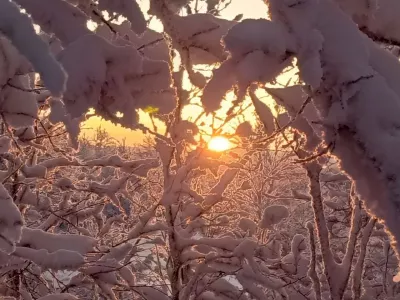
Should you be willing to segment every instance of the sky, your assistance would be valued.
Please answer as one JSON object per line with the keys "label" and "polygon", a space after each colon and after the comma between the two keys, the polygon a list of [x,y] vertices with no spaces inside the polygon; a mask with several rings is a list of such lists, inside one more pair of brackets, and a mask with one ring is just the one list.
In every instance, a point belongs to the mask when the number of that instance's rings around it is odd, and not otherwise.
{"label": "sky", "polygon": [[[82,134],[90,138],[94,136],[95,129],[101,126],[104,129],[116,140],[121,141],[124,139],[127,145],[131,145],[142,142],[144,135],[141,131],[126,129],[118,125],[115,125],[98,117],[92,117],[82,125]],[[243,14],[243,18],[265,18],[267,14],[267,8],[262,0],[232,0],[232,3],[222,12],[221,17],[228,19],[232,19],[239,14]],[[151,126],[152,122],[148,115],[142,112],[139,112],[141,122],[147,126]],[[184,117],[190,115],[195,115],[199,113],[195,106],[188,107],[183,111]],[[148,11],[148,4],[146,0],[141,0],[142,4],[141,5],[144,12]],[[163,123],[155,121],[158,129],[163,128]],[[152,24],[153,29],[157,30],[157,23]]]}

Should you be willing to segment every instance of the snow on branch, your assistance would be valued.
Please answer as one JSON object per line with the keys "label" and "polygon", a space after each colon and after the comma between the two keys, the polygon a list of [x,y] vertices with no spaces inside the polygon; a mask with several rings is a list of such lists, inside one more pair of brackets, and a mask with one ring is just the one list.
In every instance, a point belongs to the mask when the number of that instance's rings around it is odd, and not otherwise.
{"label": "snow on branch", "polygon": [[260,227],[263,228],[269,228],[273,225],[277,224],[289,216],[289,212],[287,208],[287,207],[280,205],[274,205],[266,207],[263,213],[263,217],[260,223]]}
{"label": "snow on branch", "polygon": [[[302,79],[311,86],[315,95],[313,100],[322,118],[325,133],[324,137],[327,144],[334,143],[334,152],[341,161],[342,167],[352,178],[367,207],[378,217],[383,219],[393,238],[392,240],[396,253],[400,253],[400,232],[397,225],[399,221],[399,191],[400,166],[391,151],[400,147],[400,141],[393,131],[398,132],[399,95],[393,91],[389,73],[384,71],[380,73],[371,63],[371,46],[352,21],[332,1],[304,1],[293,6],[286,2],[272,0],[269,5],[272,20],[290,28],[293,39],[300,45],[296,51],[299,58],[299,66]],[[321,38],[323,42],[321,51],[317,52],[310,51]],[[398,61],[392,67],[396,69],[400,68]],[[311,74],[321,74],[321,69],[324,76],[318,75],[319,79]],[[312,31],[315,39],[307,33]],[[334,297],[341,297],[338,292]],[[383,101],[377,102],[378,97]]]}
{"label": "snow on branch", "polygon": [[129,20],[131,24],[131,28],[134,32],[138,34],[142,34],[147,28],[147,24],[142,12],[136,0],[100,0],[98,6],[99,10],[104,10],[108,12],[113,12],[121,15],[125,17]]}
{"label": "snow on branch", "polygon": [[76,300],[80,299],[71,294],[67,293],[62,293],[60,294],[53,294],[44,296],[37,299],[38,300]]}
{"label": "snow on branch", "polygon": [[31,62],[35,69],[40,75],[49,90],[56,96],[60,96],[64,90],[65,86],[66,77],[65,73],[60,65],[49,52],[47,45],[40,38],[35,32],[31,19],[25,14],[21,13],[20,9],[12,2],[7,0],[2,0],[0,3],[0,32],[11,40],[12,44],[17,48],[19,52],[27,58]]}
{"label": "snow on branch", "polygon": [[22,236],[19,242],[19,246],[23,247],[27,247],[38,250],[43,249],[47,250],[49,252],[55,252],[59,250],[66,250],[79,253],[79,254],[83,255],[90,251],[92,251],[97,242],[94,238],[86,236],[71,234],[62,234],[64,235],[50,233],[43,231],[39,229],[32,229],[24,227],[22,231]]}
{"label": "snow on branch", "polygon": [[22,217],[19,211],[17,206],[14,204],[13,200],[3,185],[4,184],[0,184],[0,243],[0,250],[8,254],[14,251],[15,244],[20,241],[22,233],[22,228],[23,222]]}
{"label": "snow on branch", "polygon": [[158,159],[153,159],[153,158],[134,160],[131,161],[127,160],[123,160],[120,156],[116,155],[90,160],[84,162],[84,165],[89,166],[110,166],[120,168],[123,172],[128,173],[133,173],[137,176],[141,177],[145,177],[150,169],[157,167],[159,163]]}
{"label": "snow on branch", "polygon": [[30,14],[35,23],[41,26],[42,30],[49,34],[53,34],[66,46],[81,37],[91,33],[87,27],[88,16],[76,7],[63,0],[43,0],[38,3],[34,1],[24,0],[16,0],[15,2],[18,4]]}
{"label": "snow on branch", "polygon": [[372,39],[377,42],[400,46],[400,35],[398,31],[400,24],[398,17],[400,10],[399,2],[395,0],[380,0],[372,1],[367,3],[363,0],[345,1],[347,0],[334,0],[344,12],[351,16],[352,20],[357,23],[361,31],[368,35]]}
{"label": "snow on branch", "polygon": [[38,250],[25,247],[16,247],[16,249],[13,253],[13,255],[22,258],[27,259],[31,261],[41,267],[46,269],[59,270],[75,270],[84,264],[84,257],[80,254],[78,252],[61,249],[54,252],[49,253],[47,250],[43,249]]}
{"label": "snow on branch", "polygon": [[[136,110],[140,108],[156,107],[158,113],[163,114],[171,112],[175,106],[175,98],[170,87],[171,81],[168,64],[163,61],[157,61],[144,58],[132,45],[116,46],[99,36],[91,34],[80,38],[62,51],[58,56],[69,76],[67,87],[63,100],[69,113],[73,118],[81,116],[87,112],[89,108],[95,108],[97,113],[106,119],[129,128],[134,128],[138,126],[138,118]],[[122,117],[115,116],[120,112],[124,112]]]}
{"label": "snow on branch", "polygon": [[[256,82],[265,83],[274,80],[281,72],[286,67],[290,64],[292,52],[286,38],[287,35],[283,27],[277,23],[262,19],[257,20],[247,19],[231,28],[222,40],[226,50],[228,50],[230,55],[228,59],[223,62],[220,67],[213,72],[213,76],[207,84],[204,90],[202,98],[202,103],[204,108],[208,113],[219,108],[223,96],[236,84],[243,96],[252,82]],[[262,39],[258,38],[261,36],[265,37]]]}

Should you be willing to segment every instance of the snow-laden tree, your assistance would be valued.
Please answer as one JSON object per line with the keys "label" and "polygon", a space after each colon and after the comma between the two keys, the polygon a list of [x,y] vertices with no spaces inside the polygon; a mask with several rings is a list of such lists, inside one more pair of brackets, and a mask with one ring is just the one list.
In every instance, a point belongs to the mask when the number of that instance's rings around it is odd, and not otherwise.
{"label": "snow-laden tree", "polygon": [[[150,299],[297,299],[301,297],[343,299],[352,273],[352,296],[357,299],[361,296],[361,282],[368,240],[378,218],[388,231],[394,254],[399,255],[399,166],[396,155],[399,145],[398,130],[400,65],[395,51],[389,52],[387,46],[399,46],[398,20],[399,4],[395,1],[265,0],[269,13],[264,19],[226,20],[218,15],[230,1],[150,0],[147,15],[136,0],[41,0],[0,0],[0,108],[3,130],[0,140],[2,161],[0,249],[2,265],[8,277],[4,294],[27,299],[75,299],[78,294],[68,293],[71,287],[92,286],[108,299],[131,297]],[[240,172],[251,165],[252,155],[267,150],[277,137],[282,138],[308,176],[310,196],[296,189],[292,196],[310,198],[315,220],[308,224],[309,248],[304,235],[293,235],[286,256],[259,257],[263,246],[254,236],[231,234],[222,229],[228,220],[221,209],[229,203],[231,185],[240,181]],[[89,109],[99,116],[125,127],[151,133],[155,139],[155,151],[147,158],[135,159],[112,155],[91,159],[81,157],[69,147],[78,148],[79,127]],[[327,199],[322,188],[323,168],[328,162],[326,154],[335,156],[352,181],[350,227],[343,257],[334,255],[331,221],[324,205],[336,211],[338,203]],[[248,153],[228,158],[207,149],[199,135],[229,134],[226,128],[234,124]],[[280,203],[262,207],[257,225],[252,219],[241,219],[236,226],[249,232],[269,230],[291,216],[288,208]],[[136,184],[152,186],[143,193],[147,199],[138,198],[137,210],[105,218],[103,207],[107,200],[122,213],[125,198],[134,199]],[[63,289],[51,287],[40,277],[48,271],[73,270],[77,273]],[[152,277],[133,264],[145,244],[151,244]],[[264,136],[256,136],[240,116],[250,107],[263,124]],[[165,132],[140,124],[139,110],[146,111],[166,124]],[[285,87],[273,86],[279,76],[295,66],[298,70],[296,83]],[[258,95],[268,93],[285,112],[278,117]],[[185,118],[184,109],[190,105],[201,106],[202,112],[197,117]],[[148,28],[150,18],[157,18],[163,28],[162,34]],[[396,296],[385,270],[384,283],[386,296]],[[55,228],[61,224],[73,227],[73,234],[59,234]],[[322,257],[323,271],[317,274],[317,243]],[[361,229],[362,206],[371,215]],[[69,140],[54,140],[64,130],[69,134]],[[211,173],[215,178],[204,183],[201,178]],[[386,242],[385,258],[391,256]],[[206,228],[215,227],[209,237]],[[28,223],[36,213],[36,222]],[[40,27],[38,35],[33,24]]]}

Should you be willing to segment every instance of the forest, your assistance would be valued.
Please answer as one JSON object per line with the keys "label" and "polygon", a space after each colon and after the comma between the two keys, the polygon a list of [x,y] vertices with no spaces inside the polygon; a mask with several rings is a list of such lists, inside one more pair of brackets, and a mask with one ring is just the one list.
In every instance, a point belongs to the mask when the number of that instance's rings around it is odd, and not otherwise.
{"label": "forest", "polygon": [[[400,300],[400,0],[0,0],[0,300]],[[141,139],[116,138],[112,130],[86,126],[93,117],[140,135]],[[248,16],[248,12],[257,12],[260,18]]]}

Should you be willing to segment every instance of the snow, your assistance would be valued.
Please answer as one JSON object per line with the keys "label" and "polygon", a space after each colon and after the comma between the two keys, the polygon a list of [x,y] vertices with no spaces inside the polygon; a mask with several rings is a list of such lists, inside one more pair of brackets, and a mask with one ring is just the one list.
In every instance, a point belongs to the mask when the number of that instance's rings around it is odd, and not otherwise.
{"label": "snow", "polygon": [[264,246],[260,248],[259,249],[260,253],[262,258],[267,260],[270,259],[276,259],[281,257],[282,248],[282,244],[281,243],[278,239],[274,238]]}
{"label": "snow", "polygon": [[[21,13],[18,7],[12,1],[0,1],[0,8],[1,13],[0,18],[0,30],[5,36],[9,38],[12,43],[18,50],[22,54],[30,61],[35,69],[40,75],[47,87],[53,94],[57,96],[61,95],[64,89],[65,85],[66,76],[63,70],[51,54],[50,54],[46,44],[36,35],[32,22],[27,15]],[[39,6],[41,10],[44,7]],[[32,2],[26,1],[32,4]]]}
{"label": "snow", "polygon": [[82,255],[77,252],[68,250],[62,249],[49,253],[47,250],[43,249],[38,250],[25,247],[16,247],[15,252],[14,250],[13,255],[29,260],[38,265],[46,269],[59,270],[76,270],[85,263],[84,259]]}
{"label": "snow", "polygon": [[[221,44],[221,39],[236,22],[218,18],[210,14],[199,14],[201,13],[180,17],[182,16],[173,15],[165,24],[165,30],[172,38],[173,46],[175,46],[181,54],[183,59],[188,56],[191,64],[211,64],[222,61],[226,58],[226,55]],[[186,52],[188,48],[188,55]]]}
{"label": "snow", "polygon": [[120,168],[124,173],[134,174],[141,177],[145,177],[150,169],[157,167],[159,164],[158,159],[148,158],[144,159],[132,160],[125,160],[120,157],[121,156],[115,155],[105,157],[86,161],[85,162],[85,166],[111,166],[116,168]]}
{"label": "snow", "polygon": [[221,278],[214,281],[210,284],[210,288],[218,295],[221,297],[228,297],[231,299],[245,299],[248,297],[243,297],[243,293],[238,289],[236,282],[230,282],[229,278]]}
{"label": "snow", "polygon": [[[236,25],[231,28],[222,40],[225,47],[229,52],[229,56],[227,60],[223,61],[219,68],[214,70],[212,77],[205,87],[202,97],[202,103],[206,112],[210,112],[218,109],[225,94],[237,84],[241,93],[245,93],[250,84],[254,82],[267,82],[276,78],[279,74],[290,62],[287,58],[287,45],[285,42],[287,34],[282,26],[278,23],[272,23],[271,21],[262,19],[257,20],[247,19]],[[266,40],[257,38],[261,31]]]}
{"label": "snow", "polygon": [[118,284],[118,280],[116,276],[115,270],[119,267],[120,267],[120,264],[114,260],[106,260],[102,261],[94,262],[94,263],[90,265],[88,264],[84,267],[81,270],[81,272],[87,275],[90,275],[99,280],[105,284],[110,285],[108,284],[113,285]]}
{"label": "snow", "polygon": [[131,30],[131,23],[127,21],[124,21],[120,24],[113,24],[113,28],[118,32],[118,35],[113,34],[110,30],[106,25],[101,25],[96,28],[96,34],[104,38],[117,44],[125,45],[130,44],[134,45],[139,52],[145,57],[152,60],[169,61],[170,58],[169,49],[163,35],[149,28],[145,32],[139,36]]}
{"label": "snow", "polygon": [[271,226],[280,223],[281,221],[289,216],[289,213],[288,208],[282,205],[272,205],[265,208],[262,219],[260,222],[259,226],[262,228],[271,228]]}
{"label": "snow", "polygon": [[129,129],[137,127],[137,109],[144,109],[150,106],[158,108],[159,113],[164,114],[172,111],[175,106],[175,101],[170,86],[171,80],[169,74],[169,68],[167,63],[143,58],[133,45],[116,46],[98,36],[90,34],[80,38],[58,54],[58,58],[69,75],[67,86],[63,101],[71,118],[76,118],[87,112],[89,108],[95,108],[97,113],[106,119],[116,122],[116,113],[125,112],[118,122]]}
{"label": "snow", "polygon": [[76,166],[80,165],[78,161],[75,159],[71,160],[66,157],[59,156],[61,157],[52,158],[41,161],[38,165],[42,167],[46,168],[46,170],[51,170],[57,167],[68,166]]}
{"label": "snow", "polygon": [[15,202],[17,204],[26,204],[35,207],[40,210],[45,210],[50,208],[50,199],[46,197],[35,195],[29,187],[24,187],[18,195],[18,196]]}
{"label": "snow", "polygon": [[[19,138],[18,139],[21,143],[19,144],[25,145],[29,144],[30,141],[36,137],[35,130],[32,125],[35,118],[36,117],[32,116],[30,118],[28,114],[28,116],[23,116],[25,117],[29,117],[24,119],[28,119],[30,126],[22,126],[18,128],[14,131],[14,135]],[[37,107],[36,103],[34,103],[35,109],[35,113],[37,113],[37,111],[38,107]]]}
{"label": "snow", "polygon": [[54,124],[61,122],[65,119],[66,115],[65,107],[64,106],[63,102],[59,99],[54,99],[52,98],[48,100],[48,102],[50,106],[51,111],[49,117],[49,121]]}
{"label": "snow", "polygon": [[15,244],[21,239],[23,222],[22,217],[18,208],[14,203],[13,200],[5,188],[3,184],[0,184],[0,250],[8,254],[14,251]]}
{"label": "snow", "polygon": [[196,217],[196,216],[200,215],[202,211],[202,207],[198,204],[194,203],[190,203],[185,207],[184,212],[185,217],[190,218]]}
{"label": "snow", "polygon": [[62,190],[65,190],[74,188],[74,184],[73,184],[71,179],[66,177],[64,177],[59,179],[55,182],[55,186]]}
{"label": "snow", "polygon": [[128,234],[128,239],[130,239],[137,238],[143,231],[145,227],[150,220],[154,215],[154,210],[150,209],[152,210],[150,210],[139,217],[139,221],[132,229]]}
{"label": "snow", "polygon": [[2,85],[5,85],[9,79],[15,76],[15,74],[26,64],[30,65],[26,60],[18,51],[15,47],[10,40],[3,36],[0,39],[0,46],[2,50],[0,57],[0,66],[2,70],[2,74],[0,76],[0,81]]}
{"label": "snow", "polygon": [[43,297],[38,298],[38,300],[76,300],[80,299],[71,294],[67,293],[63,293],[61,294],[55,294],[47,295]]}
{"label": "snow", "polygon": [[344,0],[335,0],[346,13],[351,16],[353,20],[357,23],[360,28],[366,28],[370,32],[379,37],[381,37],[387,40],[400,41],[400,36],[397,29],[400,24],[397,17],[400,10],[399,2],[394,0],[384,0],[386,1],[378,0],[373,1],[367,6],[363,1],[357,0],[348,1]]}
{"label": "snow", "polygon": [[[97,287],[106,298],[128,297],[113,291],[114,287],[139,292],[145,299],[193,298],[226,300],[230,299],[269,298],[300,299],[300,292],[320,300],[314,281],[310,285],[311,270],[324,289],[322,298],[341,299],[344,292],[349,299],[350,286],[345,291],[351,272],[360,277],[363,271],[362,255],[375,256],[389,239],[398,255],[400,234],[399,228],[400,164],[395,150],[400,146],[399,136],[400,90],[397,80],[400,76],[399,61],[393,54],[361,34],[354,21],[365,31],[387,38],[398,38],[397,3],[379,1],[367,8],[358,0],[345,1],[339,0],[269,0],[270,19],[248,19],[238,23],[207,14],[184,15],[186,0],[150,1],[150,7],[163,24],[163,34],[148,30],[146,21],[136,0],[70,0],[16,1],[47,34],[35,35],[31,19],[10,1],[0,1],[0,84],[0,108],[11,133],[4,131],[0,137],[1,175],[4,185],[0,184],[0,271],[19,270],[21,276],[48,276],[48,270],[80,270],[71,282]],[[48,141],[35,136],[46,132],[38,127],[39,106],[43,106],[46,128],[63,123],[73,146],[77,148],[80,125],[88,109],[93,108],[96,115],[129,128],[147,129],[138,123],[138,110],[152,109],[156,115],[173,113],[177,103],[169,63],[172,51],[178,52],[193,88],[191,96],[200,95],[206,113],[213,113],[219,109],[227,93],[234,89],[237,103],[250,100],[268,136],[276,133],[274,113],[255,93],[262,87],[286,112],[280,116],[281,125],[292,128],[307,138],[306,144],[292,145],[304,155],[312,154],[322,141],[335,145],[330,154],[337,156],[344,171],[354,183],[369,213],[382,220],[389,232],[375,230],[369,244],[364,231],[373,229],[373,223],[358,235],[366,213],[353,203],[353,218],[344,258],[335,237],[327,232],[328,246],[324,249],[324,225],[342,222],[340,216],[348,213],[348,193],[329,187],[347,185],[347,175],[336,173],[311,174],[323,159],[311,160],[305,165],[311,182],[311,195],[304,193],[305,185],[289,182],[285,176],[272,179],[271,193],[251,195],[260,182],[252,176],[253,168],[252,156],[259,148],[251,149],[245,159],[231,164],[225,161],[226,155],[199,148],[193,151],[198,133],[203,134],[191,120],[182,120],[178,114],[167,116],[168,131],[165,135],[159,134],[156,149],[159,157],[135,159],[127,153],[79,160],[63,149],[47,149]],[[292,229],[292,217],[304,205],[313,204],[318,228],[316,241],[312,241],[313,229],[309,227],[311,246],[305,237]],[[299,69],[299,81],[292,87],[266,88],[292,63]],[[92,9],[106,10],[105,18],[122,16],[128,19],[117,25],[121,18],[110,21],[116,34],[103,22],[91,33],[87,28],[87,21],[94,17]],[[55,290],[25,294],[24,298],[55,299],[76,299],[70,294],[45,294],[60,291],[49,281],[49,287]],[[120,193],[132,200],[132,209],[126,214],[110,215],[108,208],[120,206]],[[244,138],[254,134],[251,125],[241,119],[235,133]],[[197,64],[216,64],[211,80],[197,71]],[[33,92],[36,70],[50,91]],[[142,185],[131,195],[131,180],[140,180]],[[386,244],[385,252],[392,268],[396,263]],[[61,226],[69,222],[68,228],[79,234],[63,234]],[[300,199],[301,206],[287,204],[288,198]],[[155,249],[162,266],[160,271],[155,261]],[[99,204],[95,201],[111,200],[114,204]],[[21,291],[27,291],[26,282],[21,280]],[[314,242],[322,245],[316,254]],[[260,200],[259,206],[248,204],[256,200]],[[143,251],[136,244],[150,246]],[[78,169],[79,177],[69,176]],[[368,293],[369,287],[365,280],[364,290]],[[340,3],[345,13],[334,5]],[[58,64],[50,52],[57,55]],[[15,176],[9,176],[16,166]]]}
{"label": "snow", "polygon": [[[399,146],[399,142],[396,136],[397,120],[395,116],[399,111],[399,97],[390,87],[394,84],[385,80],[390,76],[386,69],[382,77],[378,72],[376,57],[373,60],[375,68],[371,65],[370,54],[371,44],[361,35],[356,25],[337,7],[330,1],[308,1],[301,4],[295,9],[286,3],[271,0],[270,11],[273,19],[289,26],[293,31],[293,36],[300,47],[300,52],[310,46],[309,36],[306,32],[317,30],[324,40],[322,50],[313,59],[320,61],[324,73],[324,77],[319,86],[320,93],[314,100],[318,110],[325,123],[325,139],[327,143],[335,139],[335,153],[341,160],[342,167],[355,180],[358,191],[365,200],[366,206],[375,214],[383,219],[394,237],[393,242],[396,252],[400,252],[397,241],[400,237],[397,224],[398,220],[398,176],[400,168],[393,156],[393,150]],[[315,86],[316,82],[305,82]],[[344,125],[347,129],[339,131]],[[378,103],[375,99],[384,99]]]}
{"label": "snow", "polygon": [[400,88],[396,81],[397,76],[400,76],[400,71],[398,67],[398,58],[387,51],[382,51],[381,47],[369,39],[365,38],[370,54],[369,59],[371,67],[382,76],[384,77],[386,82],[392,90],[396,93],[399,98],[400,96]]}
{"label": "snow", "polygon": [[[307,100],[308,96],[303,90],[301,85],[295,85],[282,88],[268,88],[268,92],[273,96],[276,101],[283,106],[289,111],[291,116],[295,114],[301,110],[303,103]],[[301,115],[305,117],[309,122],[316,121],[320,118],[314,106],[311,103],[305,107]]]}
{"label": "snow", "polygon": [[[230,56],[234,59],[240,59],[247,54],[255,50],[259,50],[272,55],[278,57],[284,54],[287,48],[285,41],[285,37],[287,34],[284,28],[278,23],[272,23],[271,21],[264,19],[246,19],[230,29],[227,35],[223,37],[223,43],[226,49],[229,49]],[[263,36],[262,40],[259,36]]]}
{"label": "snow", "polygon": [[253,221],[247,218],[244,218],[240,219],[238,226],[240,229],[246,232],[248,232],[252,235],[256,232],[257,228],[257,224]]}
{"label": "snow", "polygon": [[43,166],[42,165],[38,165],[30,166],[24,165],[21,169],[24,174],[27,178],[45,178],[47,173],[47,169]]}
{"label": "snow", "polygon": [[0,139],[0,154],[3,154],[8,152],[9,150],[10,152],[11,143],[11,139],[7,136],[1,136]]}
{"label": "snow", "polygon": [[[19,128],[33,125],[37,115],[38,111],[38,106],[33,93],[28,93],[19,89],[24,89],[29,88],[29,75],[15,77],[11,80],[9,80],[9,85],[3,88],[2,92],[0,96],[1,102],[0,108],[2,111],[6,120],[9,125],[15,128]],[[18,88],[14,88],[15,85]]]}
{"label": "snow", "polygon": [[95,107],[101,90],[101,86],[106,79],[106,66],[104,54],[101,51],[104,46],[111,46],[100,38],[93,35],[87,35],[71,44],[68,48],[59,53],[58,58],[64,67],[69,76],[67,83],[67,89],[63,99],[72,117],[77,117],[87,112],[90,107]]}
{"label": "snow", "polygon": [[78,219],[76,220],[82,221],[90,217],[98,214],[103,210],[104,206],[104,204],[98,204],[100,205],[96,205],[93,207],[81,210],[78,211],[75,215],[75,217]]}
{"label": "snow", "polygon": [[78,148],[78,139],[80,132],[80,124],[83,118],[72,118],[67,112],[66,108],[64,104],[60,99],[51,98],[47,100],[51,109],[49,116],[49,121],[54,124],[56,124],[60,122],[64,124],[69,137],[71,143],[74,148]]}
{"label": "snow", "polygon": [[134,286],[136,282],[136,280],[135,276],[129,268],[124,266],[119,271],[120,276],[124,279],[129,286]]}
{"label": "snow", "polygon": [[339,210],[344,208],[344,207],[343,203],[339,203],[336,201],[325,200],[324,203],[326,206],[333,210]]}
{"label": "snow", "polygon": [[151,287],[147,286],[145,287],[141,287],[138,289],[141,295],[142,295],[147,299],[167,300],[170,299],[166,294],[154,287]]}
{"label": "snow", "polygon": [[133,248],[132,244],[128,243],[126,243],[124,244],[110,249],[109,253],[103,256],[101,260],[114,259],[119,262],[125,258],[132,249]]}
{"label": "snow", "polygon": [[51,253],[55,252],[59,250],[64,250],[78,253],[84,255],[89,252],[92,251],[97,242],[94,238],[86,236],[70,234],[55,234],[46,232],[39,229],[32,229],[25,227],[22,230],[22,236],[18,246],[25,247],[29,247],[33,249],[39,250],[44,249]]}
{"label": "snow", "polygon": [[254,134],[253,129],[251,125],[248,121],[246,121],[244,122],[239,124],[236,129],[235,134],[241,137],[247,138]]}
{"label": "snow", "polygon": [[176,143],[178,143],[182,141],[185,141],[192,144],[196,144],[196,142],[194,138],[199,132],[199,130],[195,123],[185,120],[179,120],[181,121],[175,123],[173,129],[171,130],[173,135],[174,141]]}
{"label": "snow", "polygon": [[268,136],[274,132],[275,128],[274,116],[273,115],[270,108],[257,97],[254,93],[250,92],[250,96],[256,112],[261,121],[264,126],[264,129]]}
{"label": "snow", "polygon": [[126,188],[127,181],[129,180],[130,176],[125,176],[118,179],[113,179],[108,183],[106,184],[100,183],[93,181],[89,182],[89,185],[88,190],[91,192],[96,194],[101,197],[106,196],[118,207],[122,207],[121,206],[120,200],[116,197],[117,192],[122,191]]}
{"label": "snow", "polygon": [[122,215],[117,215],[112,217],[111,217],[107,219],[106,223],[104,225],[99,231],[98,236],[101,237],[109,232],[114,222],[121,222],[123,218]]}
{"label": "snow", "polygon": [[302,50],[298,57],[298,61],[297,65],[299,69],[299,74],[303,82],[308,84],[314,88],[318,88],[321,82],[323,75],[323,71],[320,60],[319,53],[322,49],[322,46],[324,41],[322,35],[317,31],[311,31],[308,38],[307,48]]}
{"label": "snow", "polygon": [[209,82],[205,85],[201,99],[203,107],[206,112],[212,112],[216,110],[220,107],[221,102],[226,93],[232,89],[235,84],[235,65],[226,60],[219,68],[213,70],[213,75]]}
{"label": "snow", "polygon": [[98,8],[105,11],[119,14],[125,17],[129,20],[131,24],[131,28],[134,32],[138,34],[142,34],[146,30],[147,26],[146,21],[136,0],[99,0]]}
{"label": "snow", "polygon": [[245,239],[234,249],[233,254],[240,257],[241,256],[252,258],[253,257],[257,246],[257,242],[252,239],[246,238],[248,239]]}
{"label": "snow", "polygon": [[[18,4],[30,14],[35,23],[41,26],[41,30],[42,30],[49,34],[55,34],[60,41],[66,46],[79,38],[90,33],[90,32],[86,25],[89,17],[76,7],[63,0],[44,0],[40,2],[40,5],[28,0],[16,0],[15,2]],[[64,25],[68,23],[68,27]]]}

